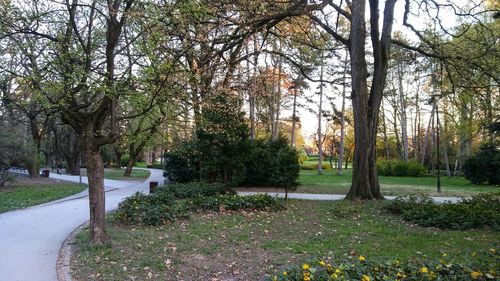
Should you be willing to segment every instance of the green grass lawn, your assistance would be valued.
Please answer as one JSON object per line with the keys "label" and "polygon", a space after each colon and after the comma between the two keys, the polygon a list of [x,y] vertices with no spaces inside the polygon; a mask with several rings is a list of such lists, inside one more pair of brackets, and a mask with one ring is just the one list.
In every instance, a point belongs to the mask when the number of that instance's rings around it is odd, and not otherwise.
{"label": "green grass lawn", "polygon": [[0,188],[0,213],[4,212],[28,207],[45,203],[72,195],[82,191],[88,186],[69,183],[56,183],[58,184],[32,185],[22,185],[4,188]]}
{"label": "green grass lawn", "polygon": [[[105,179],[124,180],[134,180],[141,181],[145,180],[149,177],[150,173],[148,170],[133,169],[131,175],[131,177],[124,177],[123,175],[125,170],[124,169],[106,168],[105,171]],[[86,169],[81,169],[82,175],[86,177]]]}
{"label": "green grass lawn", "polygon": [[[439,195],[444,196],[449,196],[473,194],[480,192],[500,192],[500,188],[496,186],[482,185],[474,185],[462,177],[456,177],[448,178],[445,176],[441,178],[442,194],[436,192],[436,177],[393,177],[379,176],[382,192],[385,195],[403,195],[411,193],[423,193],[435,196]],[[335,170],[325,170],[322,175],[318,175],[316,170],[301,170],[299,180],[301,185],[298,187],[297,192],[306,193],[315,193],[346,194],[351,184],[352,172],[351,168],[343,171],[343,175],[337,175]]]}
{"label": "green grass lawn", "polygon": [[357,203],[341,201],[326,202],[314,201],[290,201],[287,210],[277,213],[255,212],[236,212],[193,214],[190,220],[176,222],[159,227],[128,226],[111,221],[108,230],[113,242],[112,247],[100,248],[89,247],[86,242],[88,231],[77,234],[76,248],[72,258],[72,271],[76,280],[211,280],[261,280],[266,275],[281,270],[289,264],[300,264],[314,257],[345,257],[354,253],[364,256],[368,259],[410,259],[422,255],[434,258],[441,258],[445,252],[449,259],[455,262],[469,258],[472,251],[487,250],[498,245],[500,234],[491,230],[453,231],[419,227],[403,222],[400,218],[386,213],[381,208],[385,202],[373,202]]}

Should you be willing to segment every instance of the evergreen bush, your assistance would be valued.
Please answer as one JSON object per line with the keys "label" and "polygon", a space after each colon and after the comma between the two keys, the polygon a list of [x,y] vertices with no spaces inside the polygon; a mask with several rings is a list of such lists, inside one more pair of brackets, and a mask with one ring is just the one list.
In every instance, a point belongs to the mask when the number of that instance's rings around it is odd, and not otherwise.
{"label": "evergreen bush", "polygon": [[403,176],[420,177],[426,174],[426,167],[417,161],[413,160],[406,161],[398,160],[378,160],[377,163],[377,170],[379,175],[386,176],[390,176],[405,177]]}
{"label": "evergreen bush", "polygon": [[466,161],[463,166],[463,170],[465,175],[465,178],[470,180],[473,184],[480,184],[487,183],[492,185],[496,185],[500,184],[500,150],[495,147],[495,145],[487,144],[482,146],[477,154]]}

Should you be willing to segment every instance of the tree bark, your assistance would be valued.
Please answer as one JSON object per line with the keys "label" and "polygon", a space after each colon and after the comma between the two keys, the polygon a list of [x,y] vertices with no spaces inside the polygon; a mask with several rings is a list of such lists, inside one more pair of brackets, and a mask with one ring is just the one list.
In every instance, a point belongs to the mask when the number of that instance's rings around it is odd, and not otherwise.
{"label": "tree bark", "polygon": [[383,199],[380,189],[376,167],[376,142],[378,123],[378,119],[388,65],[388,58],[390,51],[391,37],[395,0],[389,0],[385,1],[382,35],[379,30],[379,9],[377,0],[370,1],[370,33],[374,59],[372,84],[369,92],[367,80],[368,75],[365,46],[366,40],[365,0],[352,1],[352,15],[349,47],[351,60],[352,84],[352,100],[354,116],[355,146],[353,165],[352,185],[345,199]]}
{"label": "tree bark", "polygon": [[340,120],[341,130],[340,140],[339,147],[339,152],[337,168],[337,173],[338,175],[342,175],[343,169],[342,171],[342,166],[344,154],[345,136],[345,110],[346,88],[346,78],[348,63],[348,51],[346,50],[344,62],[344,70],[342,80],[342,103]]}
{"label": "tree bark", "polygon": [[38,158],[41,150],[41,142],[42,134],[38,132],[40,131],[36,122],[36,117],[32,117],[28,112],[28,118],[29,120],[31,133],[33,141],[33,147],[34,151],[32,151],[27,164],[28,172],[30,178],[38,178],[40,175],[40,163]]}
{"label": "tree bark", "polygon": [[105,203],[104,180],[104,167],[102,158],[100,154],[99,146],[94,145],[93,129],[88,129],[88,128],[81,133],[82,146],[86,163],[89,187],[90,227],[90,233],[89,240],[92,245],[103,245],[110,242],[105,230]]}
{"label": "tree bark", "polygon": [[384,146],[385,157],[386,159],[390,159],[390,150],[388,140],[387,131],[387,127],[385,113],[383,102],[381,106],[382,122],[382,130]]}
{"label": "tree bark", "polygon": [[320,86],[320,99],[318,113],[318,128],[317,132],[318,138],[318,162],[317,171],[320,176],[322,174],[323,156],[323,152],[322,131],[322,114],[323,92],[323,65],[321,65],[320,74],[320,81],[321,79]]}
{"label": "tree bark", "polygon": [[408,140],[407,127],[406,98],[404,93],[403,84],[403,78],[402,74],[403,70],[400,62],[398,65],[398,87],[400,107],[401,123],[401,134],[403,149],[402,153],[402,157],[405,162],[408,161]]}
{"label": "tree bark", "polygon": [[70,158],[66,157],[67,165],[67,170],[66,172],[71,175],[80,175],[80,156],[79,154],[74,157],[73,157]]}
{"label": "tree bark", "polygon": [[398,157],[399,159],[403,159],[401,142],[400,139],[399,134],[399,130],[397,124],[397,119],[398,113],[397,106],[394,105],[394,109],[393,116],[394,120],[393,121],[394,132],[396,139],[396,144]]}
{"label": "tree bark", "polygon": [[258,55],[257,50],[258,48],[257,37],[255,34],[253,38],[254,48],[254,53],[255,51],[254,59],[252,88],[249,95],[250,127],[250,138],[251,140],[255,140],[256,133],[255,130],[255,97],[257,90],[258,67]]}
{"label": "tree bark", "polygon": [[295,148],[296,144],[295,145],[296,139],[295,127],[296,125],[296,110],[297,98],[297,94],[295,90],[293,93],[294,97],[293,95],[292,115],[292,119],[291,138],[291,147],[294,148]]}

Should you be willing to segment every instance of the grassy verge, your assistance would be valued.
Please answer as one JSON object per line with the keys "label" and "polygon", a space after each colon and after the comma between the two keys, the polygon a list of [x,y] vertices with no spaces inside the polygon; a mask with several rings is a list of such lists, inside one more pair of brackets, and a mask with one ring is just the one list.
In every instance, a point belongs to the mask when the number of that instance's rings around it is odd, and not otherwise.
{"label": "grassy verge", "polygon": [[0,213],[4,212],[28,207],[45,203],[69,196],[83,191],[86,187],[85,185],[81,185],[68,183],[57,183],[59,184],[41,185],[23,185],[6,188],[0,188]]}
{"label": "grassy verge", "polygon": [[[436,193],[436,179],[433,177],[392,177],[380,176],[379,178],[383,195],[406,195],[412,193],[422,193],[433,196],[452,196],[474,194],[482,192],[499,192],[500,188],[494,186],[482,185],[484,186],[474,185],[462,177],[451,177],[453,178],[442,177],[442,194]],[[344,170],[343,175],[336,175],[336,170],[330,170],[324,171],[323,175],[318,175],[317,171],[309,170],[301,170],[299,180],[301,184],[296,192],[305,193],[319,193],[342,194],[346,194],[351,186],[352,169]]]}
{"label": "grassy verge", "polygon": [[402,222],[398,217],[389,215],[380,209],[385,202],[354,203],[341,201],[333,202],[290,201],[288,210],[276,213],[254,212],[230,212],[219,214],[194,214],[190,221],[182,221],[159,227],[141,227],[124,225],[111,221],[108,231],[114,243],[110,248],[90,248],[86,242],[88,233],[84,231],[77,235],[77,247],[72,259],[72,271],[76,280],[215,280],[260,280],[267,274],[283,268],[290,264],[299,264],[314,256],[325,257],[341,257],[355,253],[363,255],[367,259],[390,258],[410,259],[422,255],[437,259],[445,253],[454,261],[465,259],[462,255],[467,252],[494,247],[500,240],[500,233],[489,230],[449,231],[419,227]]}
{"label": "grassy verge", "polygon": [[[132,170],[131,177],[124,177],[123,175],[125,170],[123,169],[112,169],[109,168],[105,169],[105,179],[124,180],[134,180],[141,181],[145,180],[149,177],[150,173],[148,170],[134,169]],[[85,176],[87,175],[86,169],[81,169],[82,175]]]}

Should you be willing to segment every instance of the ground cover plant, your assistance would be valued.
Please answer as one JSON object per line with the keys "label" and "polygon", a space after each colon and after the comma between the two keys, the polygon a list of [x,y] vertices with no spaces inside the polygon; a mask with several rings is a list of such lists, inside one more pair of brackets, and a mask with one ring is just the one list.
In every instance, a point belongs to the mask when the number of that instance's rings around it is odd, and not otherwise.
{"label": "ground cover plant", "polygon": [[482,228],[487,227],[496,230],[500,230],[500,193],[487,193],[468,198],[462,198],[461,202],[457,203],[434,203],[429,197],[412,195],[397,198],[386,206],[387,210],[393,213],[401,215],[406,220],[424,226],[430,226],[448,229],[463,229]]}
{"label": "ground cover plant", "polygon": [[[499,233],[490,229],[464,230],[444,230],[420,227],[403,221],[399,216],[388,214],[383,208],[387,202],[351,202],[341,201],[327,202],[290,200],[287,204],[287,209],[279,212],[244,211],[200,212],[191,214],[191,219],[178,221],[156,227],[148,227],[126,224],[109,216],[109,234],[113,241],[112,247],[96,248],[86,244],[87,229],[77,235],[71,266],[74,280],[246,280],[263,280],[266,276],[272,278],[293,267],[309,263],[311,267],[319,267],[310,262],[319,256],[336,262],[342,260],[357,262],[358,257],[363,256],[370,266],[372,262],[400,260],[402,266],[406,266],[406,262],[423,258],[433,264],[443,258],[453,264],[468,264],[468,260],[482,257],[492,249],[498,250]],[[482,260],[493,265],[495,260]],[[482,278],[488,272],[481,270]],[[428,265],[428,271],[435,271]]]}
{"label": "ground cover plant", "polygon": [[237,210],[282,210],[284,206],[280,199],[274,198],[266,194],[262,194],[250,196],[239,196],[219,183],[190,182],[192,183],[179,183],[160,188],[154,193],[149,195],[145,195],[141,193],[137,193],[121,202],[115,214],[116,218],[125,223],[130,223],[157,226],[180,219],[185,219],[189,217],[189,211],[214,211]]}
{"label": "ground cover plant", "polygon": [[467,255],[469,258],[459,263],[455,263],[452,259],[448,258],[448,254],[444,253],[440,259],[429,259],[424,257],[420,257],[416,259],[404,261],[397,259],[382,261],[372,260],[368,260],[362,255],[358,256],[354,255],[341,260],[318,259],[314,261],[300,265],[291,266],[276,274],[267,278],[266,281],[300,281],[357,280],[367,281],[374,280],[498,280],[497,272],[500,272],[500,255],[494,247],[486,251],[472,252]]}
{"label": "ground cover plant", "polygon": [[30,179],[24,176],[18,176],[12,181],[7,182],[6,186],[0,188],[0,213],[17,209],[20,209],[45,203],[72,195],[82,191],[88,186],[64,182],[46,178]]}

